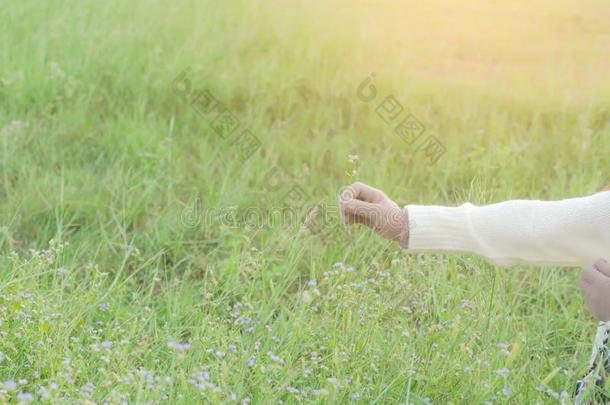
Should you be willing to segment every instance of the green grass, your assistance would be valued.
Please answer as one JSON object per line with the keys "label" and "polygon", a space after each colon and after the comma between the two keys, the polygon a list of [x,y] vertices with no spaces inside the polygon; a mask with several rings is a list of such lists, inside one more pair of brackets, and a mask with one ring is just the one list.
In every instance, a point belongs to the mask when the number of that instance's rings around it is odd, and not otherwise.
{"label": "green grass", "polygon": [[[51,403],[80,401],[145,403],[166,399],[171,403],[250,401],[254,403],[465,403],[555,403],[555,395],[570,395],[587,362],[595,323],[586,313],[576,285],[578,269],[526,268],[498,269],[472,256],[408,255],[361,228],[348,233],[336,226],[336,195],[341,186],[359,179],[383,189],[400,203],[484,203],[511,198],[560,198],[591,194],[610,182],[609,10],[604,1],[467,2],[296,2],[94,1],[27,1],[5,3],[0,13],[0,402],[12,402],[25,391]],[[222,140],[211,128],[215,114],[198,114],[188,97],[174,93],[171,82],[188,67],[193,89],[210,91],[262,144],[248,160],[234,140]],[[378,102],[392,94],[442,142],[447,151],[435,165],[404,142],[374,113]],[[316,235],[300,225],[308,205],[327,204],[326,231]],[[374,71],[378,98],[367,104],[356,97],[357,86]],[[236,227],[231,217],[274,211],[269,224],[254,226],[254,217]],[[287,204],[291,207],[290,223],[279,221],[277,210]],[[301,192],[297,198],[283,199],[296,185]],[[349,154],[359,156],[358,164],[348,162]]]}

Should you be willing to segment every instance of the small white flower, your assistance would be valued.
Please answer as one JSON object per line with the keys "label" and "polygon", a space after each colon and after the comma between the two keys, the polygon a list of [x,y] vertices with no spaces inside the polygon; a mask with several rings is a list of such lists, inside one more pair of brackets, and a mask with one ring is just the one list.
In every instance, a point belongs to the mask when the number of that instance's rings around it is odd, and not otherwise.
{"label": "small white flower", "polygon": [[168,347],[179,351],[185,351],[191,348],[191,347],[190,343],[186,342],[187,343],[179,343],[175,341],[170,339],[168,342]]}
{"label": "small white flower", "polygon": [[329,392],[327,389],[320,389],[318,390],[313,390],[312,393],[315,396],[328,396]]}
{"label": "small white flower", "polygon": [[276,355],[272,352],[271,351],[267,352],[267,354],[272,361],[282,365],[286,364],[285,363],[284,359],[283,359],[279,356]]}
{"label": "small white flower", "polygon": [[503,369],[496,370],[495,373],[503,378],[507,378],[510,372],[511,371],[507,368],[501,368]]}
{"label": "small white flower", "polygon": [[308,291],[304,291],[302,295],[302,299],[305,304],[308,304],[312,302],[313,298],[309,292]]}
{"label": "small white flower", "polygon": [[510,344],[508,343],[498,343],[497,346],[500,350],[502,354],[507,355],[507,356],[510,355],[510,351],[508,350],[510,346]]}

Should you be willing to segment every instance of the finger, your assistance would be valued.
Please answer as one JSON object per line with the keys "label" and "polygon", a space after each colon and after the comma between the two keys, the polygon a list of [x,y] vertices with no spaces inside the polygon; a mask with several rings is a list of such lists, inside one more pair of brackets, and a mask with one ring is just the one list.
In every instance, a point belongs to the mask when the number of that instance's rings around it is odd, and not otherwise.
{"label": "finger", "polygon": [[608,278],[604,275],[594,267],[586,267],[581,274],[581,281],[585,286],[595,285],[599,283],[604,283]]}
{"label": "finger", "polygon": [[357,200],[351,199],[344,200],[340,199],[339,201],[340,215],[341,222],[346,225],[350,225],[356,223],[355,217],[357,216],[357,212],[363,211],[366,207],[368,203]]}
{"label": "finger", "polygon": [[346,218],[346,224],[350,225],[355,224],[359,224],[364,225],[369,227],[373,227],[373,222],[372,224],[371,218],[360,215],[347,215]]}
{"label": "finger", "polygon": [[601,260],[596,261],[594,265],[594,266],[597,270],[598,271],[605,275],[605,276],[610,277],[610,263],[603,259],[599,259]]}
{"label": "finger", "polygon": [[385,195],[382,191],[360,182],[356,182],[351,185],[351,188],[353,192],[353,198],[364,201],[373,203],[382,201],[385,197]]}
{"label": "finger", "polygon": [[342,209],[344,217],[348,219],[349,222],[363,224],[375,228],[376,224],[378,224],[380,219],[380,211],[378,205],[358,200],[352,200],[342,204]]}
{"label": "finger", "polygon": [[373,211],[375,205],[368,202],[363,201],[355,199],[345,201],[340,202],[341,211],[343,212],[343,215],[361,215],[365,216],[369,213]]}

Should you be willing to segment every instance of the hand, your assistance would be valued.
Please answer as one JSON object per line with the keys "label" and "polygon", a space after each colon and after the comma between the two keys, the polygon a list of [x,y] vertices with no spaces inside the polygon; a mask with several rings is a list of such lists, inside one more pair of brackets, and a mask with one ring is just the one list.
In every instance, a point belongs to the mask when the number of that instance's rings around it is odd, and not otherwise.
{"label": "hand", "polygon": [[408,226],[408,215],[406,211],[401,208],[381,191],[362,183],[357,182],[346,188],[342,191],[339,197],[339,204],[341,217],[343,224],[350,225],[356,223],[365,225],[373,229],[379,234],[387,239],[398,241],[402,247],[407,248],[408,244],[409,231]]}
{"label": "hand", "polygon": [[610,264],[605,260],[598,260],[593,266],[585,268],[581,274],[579,281],[579,285],[583,294],[587,307],[591,313],[601,321],[606,322],[610,320]]}

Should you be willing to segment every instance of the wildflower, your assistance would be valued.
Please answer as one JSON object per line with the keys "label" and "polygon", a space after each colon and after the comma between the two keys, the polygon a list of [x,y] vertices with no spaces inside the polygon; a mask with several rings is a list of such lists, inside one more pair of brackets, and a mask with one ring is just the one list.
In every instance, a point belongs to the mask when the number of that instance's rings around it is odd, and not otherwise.
{"label": "wildflower", "polygon": [[308,291],[304,291],[302,295],[302,299],[305,304],[307,304],[311,303],[313,299],[311,295]]}
{"label": "wildflower", "polygon": [[275,355],[273,352],[269,351],[267,354],[273,362],[275,362],[281,365],[284,365],[285,363],[284,359],[283,359],[279,356]]}
{"label": "wildflower", "polygon": [[191,347],[190,343],[186,342],[187,343],[179,343],[175,341],[170,339],[168,342],[168,347],[179,351],[185,351],[191,348]]}
{"label": "wildflower", "polygon": [[37,392],[43,399],[48,399],[50,395],[48,390],[44,386],[40,386]]}
{"label": "wildflower", "polygon": [[327,396],[329,393],[327,389],[320,389],[318,390],[313,390],[312,393],[315,396]]}
{"label": "wildflower", "polygon": [[410,335],[409,331],[407,329],[403,329],[402,334],[403,337],[409,337]]}
{"label": "wildflower", "polygon": [[507,368],[503,368],[503,369],[496,370],[495,373],[503,378],[507,378],[510,372],[511,371]]}
{"label": "wildflower", "polygon": [[510,345],[511,344],[505,343],[499,343],[498,342],[497,347],[501,349],[501,353],[505,355],[510,355],[510,351],[508,349]]}
{"label": "wildflower", "polygon": [[26,392],[22,392],[18,394],[16,398],[18,403],[28,403],[34,401],[34,396],[32,393]]}
{"label": "wildflower", "polygon": [[3,385],[4,388],[9,391],[16,389],[17,385],[14,380],[10,379],[6,381],[5,381]]}
{"label": "wildflower", "polygon": [[312,286],[316,286],[317,284],[315,280],[310,280],[307,282],[307,286],[312,287]]}

